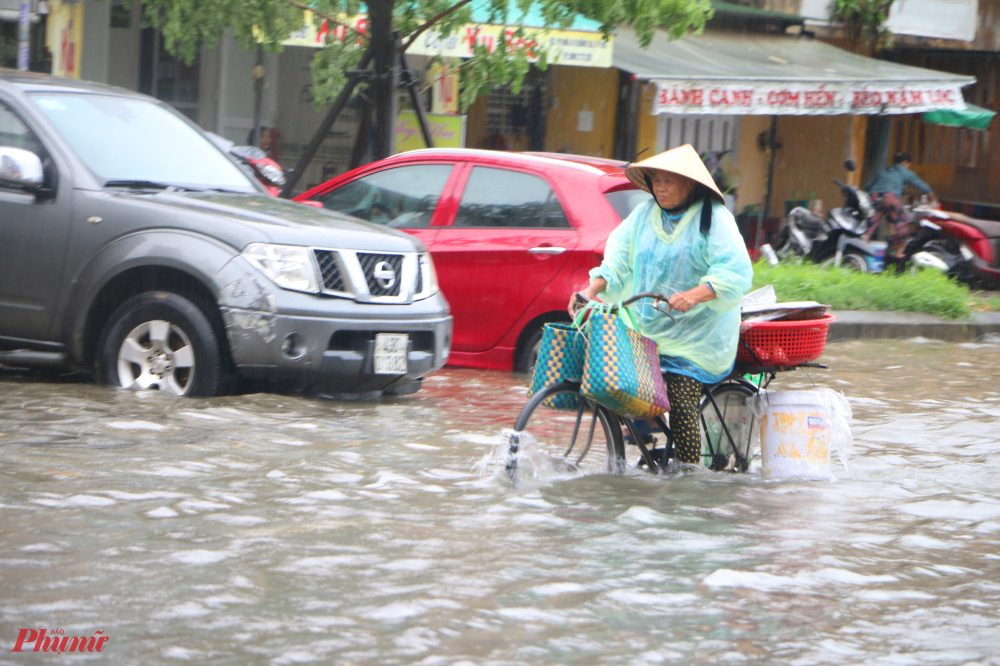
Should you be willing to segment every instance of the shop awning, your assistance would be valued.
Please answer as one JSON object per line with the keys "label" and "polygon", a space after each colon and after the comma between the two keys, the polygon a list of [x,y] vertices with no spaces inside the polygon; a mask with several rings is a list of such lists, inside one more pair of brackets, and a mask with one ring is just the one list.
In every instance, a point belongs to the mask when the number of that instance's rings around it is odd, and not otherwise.
{"label": "shop awning", "polygon": [[954,110],[942,110],[923,113],[921,117],[924,123],[928,123],[964,127],[980,130],[987,130],[990,124],[997,113],[991,110],[967,103],[965,110],[958,111]]}
{"label": "shop awning", "polygon": [[670,42],[662,31],[658,31],[647,51],[641,47],[633,30],[621,27],[616,33],[612,65],[634,75],[639,80],[654,82],[658,86],[652,113],[794,115],[875,114],[903,114],[949,109],[959,111],[966,107],[960,89],[975,82],[973,77],[918,68],[856,55],[805,36],[775,36],[721,32],[708,32]]}

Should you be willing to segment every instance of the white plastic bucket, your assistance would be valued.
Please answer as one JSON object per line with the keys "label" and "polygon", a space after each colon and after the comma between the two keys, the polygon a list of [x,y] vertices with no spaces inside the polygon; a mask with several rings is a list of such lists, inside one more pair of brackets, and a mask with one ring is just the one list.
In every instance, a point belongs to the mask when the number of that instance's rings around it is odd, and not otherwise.
{"label": "white plastic bucket", "polygon": [[834,409],[828,395],[821,391],[787,391],[783,392],[769,392],[760,399],[759,406],[762,411],[760,422],[760,436],[762,460],[762,476],[770,478],[800,478],[831,479],[830,454]]}

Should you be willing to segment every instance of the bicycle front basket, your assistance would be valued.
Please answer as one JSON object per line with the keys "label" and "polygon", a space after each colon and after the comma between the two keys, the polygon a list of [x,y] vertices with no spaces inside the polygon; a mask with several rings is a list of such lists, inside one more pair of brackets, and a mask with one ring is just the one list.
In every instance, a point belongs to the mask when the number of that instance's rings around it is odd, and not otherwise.
{"label": "bicycle front basket", "polygon": [[[546,387],[566,381],[581,381],[587,344],[584,336],[573,324],[548,323],[544,326],[542,339],[529,393],[529,397]],[[547,407],[568,411],[576,411],[578,407],[578,399],[574,394],[564,393],[545,400],[542,404]]]}

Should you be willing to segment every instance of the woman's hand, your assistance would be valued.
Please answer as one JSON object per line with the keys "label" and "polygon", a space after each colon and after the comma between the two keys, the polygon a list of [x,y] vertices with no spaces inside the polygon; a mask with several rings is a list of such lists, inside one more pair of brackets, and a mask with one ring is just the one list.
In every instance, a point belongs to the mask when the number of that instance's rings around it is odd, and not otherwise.
{"label": "woman's hand", "polygon": [[675,293],[669,298],[668,303],[669,307],[683,313],[686,312],[699,303],[705,302],[716,298],[715,292],[708,286],[702,284],[692,289],[682,292]]}
{"label": "woman's hand", "polygon": [[582,306],[581,301],[577,296],[577,293],[589,300],[594,300],[598,294],[604,292],[607,287],[607,282],[602,278],[594,278],[586,289],[571,295],[567,310],[571,317],[575,317],[576,313]]}

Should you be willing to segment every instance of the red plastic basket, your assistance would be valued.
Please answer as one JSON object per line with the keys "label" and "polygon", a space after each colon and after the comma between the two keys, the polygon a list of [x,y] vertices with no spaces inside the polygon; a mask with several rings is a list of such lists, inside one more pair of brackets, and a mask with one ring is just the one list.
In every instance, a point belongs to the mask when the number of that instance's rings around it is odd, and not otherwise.
{"label": "red plastic basket", "polygon": [[813,320],[760,322],[745,330],[741,330],[736,363],[770,366],[791,366],[813,361],[823,353],[828,334],[828,325],[837,319],[834,315],[826,314],[823,318]]}

